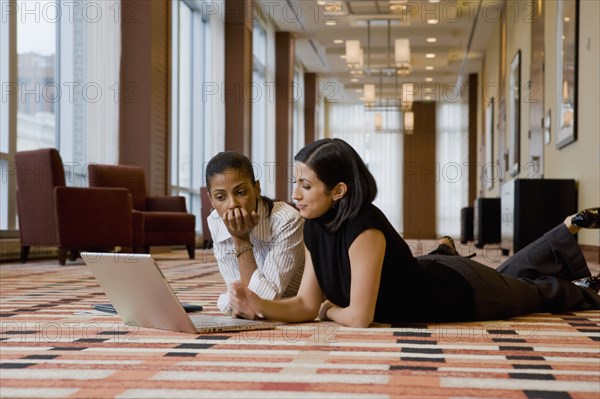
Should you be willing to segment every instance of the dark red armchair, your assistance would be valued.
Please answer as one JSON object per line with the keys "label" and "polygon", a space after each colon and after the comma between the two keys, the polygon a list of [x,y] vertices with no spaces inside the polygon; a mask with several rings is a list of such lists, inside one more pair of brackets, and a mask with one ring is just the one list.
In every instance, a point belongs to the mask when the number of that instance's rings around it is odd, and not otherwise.
{"label": "dark red armchair", "polygon": [[180,196],[147,196],[144,168],[128,165],[113,165],[91,164],[87,166],[90,187],[119,187],[126,188],[133,197],[133,234],[134,248],[142,247],[145,253],[149,253],[151,246],[162,246],[185,245],[190,259],[195,259],[195,216],[187,212],[185,198]]}
{"label": "dark red armchair", "polygon": [[115,189],[66,187],[64,169],[60,155],[56,149],[48,148],[36,150],[16,152],[15,157],[17,180],[17,199],[21,252],[21,262],[26,263],[31,246],[57,246],[59,264],[64,265],[70,251],[70,257],[73,261],[82,250],[110,251],[116,246],[130,247],[133,243],[132,212],[132,199],[126,189]]}

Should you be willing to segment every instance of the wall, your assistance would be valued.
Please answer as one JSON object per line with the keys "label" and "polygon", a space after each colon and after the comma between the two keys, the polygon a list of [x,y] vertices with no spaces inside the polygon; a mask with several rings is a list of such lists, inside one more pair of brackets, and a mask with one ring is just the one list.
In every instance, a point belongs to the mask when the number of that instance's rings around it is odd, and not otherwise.
{"label": "wall", "polygon": [[[552,140],[545,148],[545,178],[575,178],[578,183],[578,207],[582,208],[600,205],[600,73],[598,67],[600,63],[600,24],[600,2],[593,0],[581,0],[580,5],[578,105],[578,136],[576,141],[561,149],[556,149],[555,128],[558,124],[557,99],[560,94],[559,86],[557,82],[557,48],[548,43],[557,43],[557,30],[550,28],[546,30],[546,81],[545,104],[546,111],[551,108],[552,124]],[[580,244],[599,246],[600,241],[598,230],[582,230],[578,236]],[[546,27],[556,27],[557,2],[543,2],[546,6]]]}
{"label": "wall", "polygon": [[[558,41],[556,25],[557,1],[546,1],[542,3],[545,8],[545,70],[544,103],[545,112],[551,110],[552,138],[549,144],[544,145],[544,178],[575,178],[578,183],[578,208],[600,206],[600,73],[598,67],[600,63],[600,2],[593,0],[580,0],[578,108],[578,136],[576,141],[561,149],[556,148],[556,133],[555,129],[558,124],[557,99],[560,94],[560,87],[557,81],[558,62],[556,45]],[[517,49],[521,49],[521,88],[524,88],[529,79],[531,52],[531,25],[524,10],[530,10],[525,3],[512,0],[506,3],[507,28],[506,61],[503,69],[509,73],[511,61]],[[486,101],[494,94],[493,87],[500,84],[501,56],[501,28],[499,23],[491,37],[485,56],[483,71],[483,97],[481,102],[482,112],[485,116]],[[529,129],[529,104],[525,101],[521,102],[521,166],[529,161],[529,141],[527,133]],[[599,234],[598,230],[583,230],[578,236],[579,244],[596,246],[600,244]],[[498,197],[500,185],[496,181],[492,190],[487,190],[479,180],[478,192],[485,197]],[[494,145],[494,158],[496,161],[501,138],[496,130]],[[479,154],[478,162],[485,164],[485,148]],[[508,77],[502,94],[507,98],[509,81]],[[478,134],[478,148],[483,147],[482,134]],[[527,178],[527,171],[521,170],[520,177]],[[494,113],[498,120],[498,106],[496,102]],[[503,175],[507,180],[513,177]],[[516,10],[522,11],[516,15]]]}
{"label": "wall", "polygon": [[[490,38],[485,55],[482,71],[482,91],[480,112],[482,116],[482,125],[480,134],[478,134],[478,146],[481,150],[478,153],[478,160],[479,165],[486,165],[486,152],[487,144],[484,137],[485,127],[488,122],[485,115],[488,104],[492,97],[495,99],[494,109],[493,113],[497,124],[498,112],[498,104],[500,64],[500,24],[498,24]],[[478,179],[478,190],[479,196],[487,198],[494,198],[499,196],[499,190],[500,184],[496,177],[490,190],[485,185],[485,183]],[[499,141],[497,127],[494,125],[493,160],[496,161],[498,156]],[[486,166],[486,176],[491,177],[487,173],[493,170]]]}

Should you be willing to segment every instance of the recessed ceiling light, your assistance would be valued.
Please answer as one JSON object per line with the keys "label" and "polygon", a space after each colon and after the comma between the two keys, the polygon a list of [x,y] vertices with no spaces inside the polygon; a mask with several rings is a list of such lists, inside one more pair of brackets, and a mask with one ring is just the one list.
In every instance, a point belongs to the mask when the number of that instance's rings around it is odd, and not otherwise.
{"label": "recessed ceiling light", "polygon": [[359,79],[355,78],[352,78],[351,81],[352,82],[354,83],[359,82]]}
{"label": "recessed ceiling light", "polygon": [[570,17],[565,17],[564,20],[564,22],[570,22]]}
{"label": "recessed ceiling light", "polygon": [[429,0],[429,3],[438,3],[441,1],[439,0]]}
{"label": "recessed ceiling light", "polygon": [[437,42],[437,38],[433,37],[430,37],[425,40],[429,43],[433,43]]}
{"label": "recessed ceiling light", "polygon": [[335,20],[327,20],[326,22],[325,20],[325,25],[329,26],[333,26],[337,25],[337,21]]}
{"label": "recessed ceiling light", "polygon": [[425,96],[425,100],[428,101],[432,100],[431,99],[431,96]]}
{"label": "recessed ceiling light", "polygon": [[435,58],[436,56],[436,54],[432,53],[428,53],[424,56],[426,56],[426,58]]}
{"label": "recessed ceiling light", "polygon": [[343,44],[344,42],[344,40],[340,39],[337,39],[333,40],[333,43],[336,44]]}
{"label": "recessed ceiling light", "polygon": [[431,77],[426,77],[425,80],[425,82],[432,82],[433,80],[433,78]]}
{"label": "recessed ceiling light", "polygon": [[434,70],[434,66],[426,66],[425,69],[428,70]]}
{"label": "recessed ceiling light", "polygon": [[427,19],[426,23],[427,22],[429,24],[436,24],[440,21],[437,19],[433,18],[431,19]]}
{"label": "recessed ceiling light", "polygon": [[346,55],[340,55],[341,60],[342,59],[346,59]]}

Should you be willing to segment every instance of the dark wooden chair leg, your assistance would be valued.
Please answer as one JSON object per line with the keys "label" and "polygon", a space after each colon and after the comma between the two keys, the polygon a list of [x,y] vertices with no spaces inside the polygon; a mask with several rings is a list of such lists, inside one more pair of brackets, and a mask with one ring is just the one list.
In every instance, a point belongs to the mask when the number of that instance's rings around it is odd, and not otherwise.
{"label": "dark wooden chair leg", "polygon": [[68,251],[66,248],[60,247],[59,246],[58,253],[58,260],[60,264],[61,265],[65,265],[68,253]]}
{"label": "dark wooden chair leg", "polygon": [[150,253],[150,246],[143,246],[143,253],[148,254]]}
{"label": "dark wooden chair leg", "polygon": [[195,245],[188,245],[186,246],[188,254],[190,259],[195,259]]}
{"label": "dark wooden chair leg", "polygon": [[22,263],[26,263],[29,254],[30,248],[30,246],[21,246],[20,257],[21,264]]}

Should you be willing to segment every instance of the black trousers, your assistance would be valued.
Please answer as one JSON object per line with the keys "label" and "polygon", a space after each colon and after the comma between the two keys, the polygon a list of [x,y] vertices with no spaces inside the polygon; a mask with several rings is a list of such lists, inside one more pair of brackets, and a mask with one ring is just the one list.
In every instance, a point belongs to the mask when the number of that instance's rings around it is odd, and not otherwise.
{"label": "black trousers", "polygon": [[560,224],[540,238],[518,252],[506,261],[499,268],[494,269],[467,258],[444,255],[444,249],[440,248],[425,257],[449,267],[461,274],[469,283],[472,288],[475,307],[475,320],[485,320],[507,318],[534,312],[557,312],[571,310],[600,309],[600,296],[592,290],[577,286],[570,281],[591,275],[589,269],[577,242],[564,224]]}

